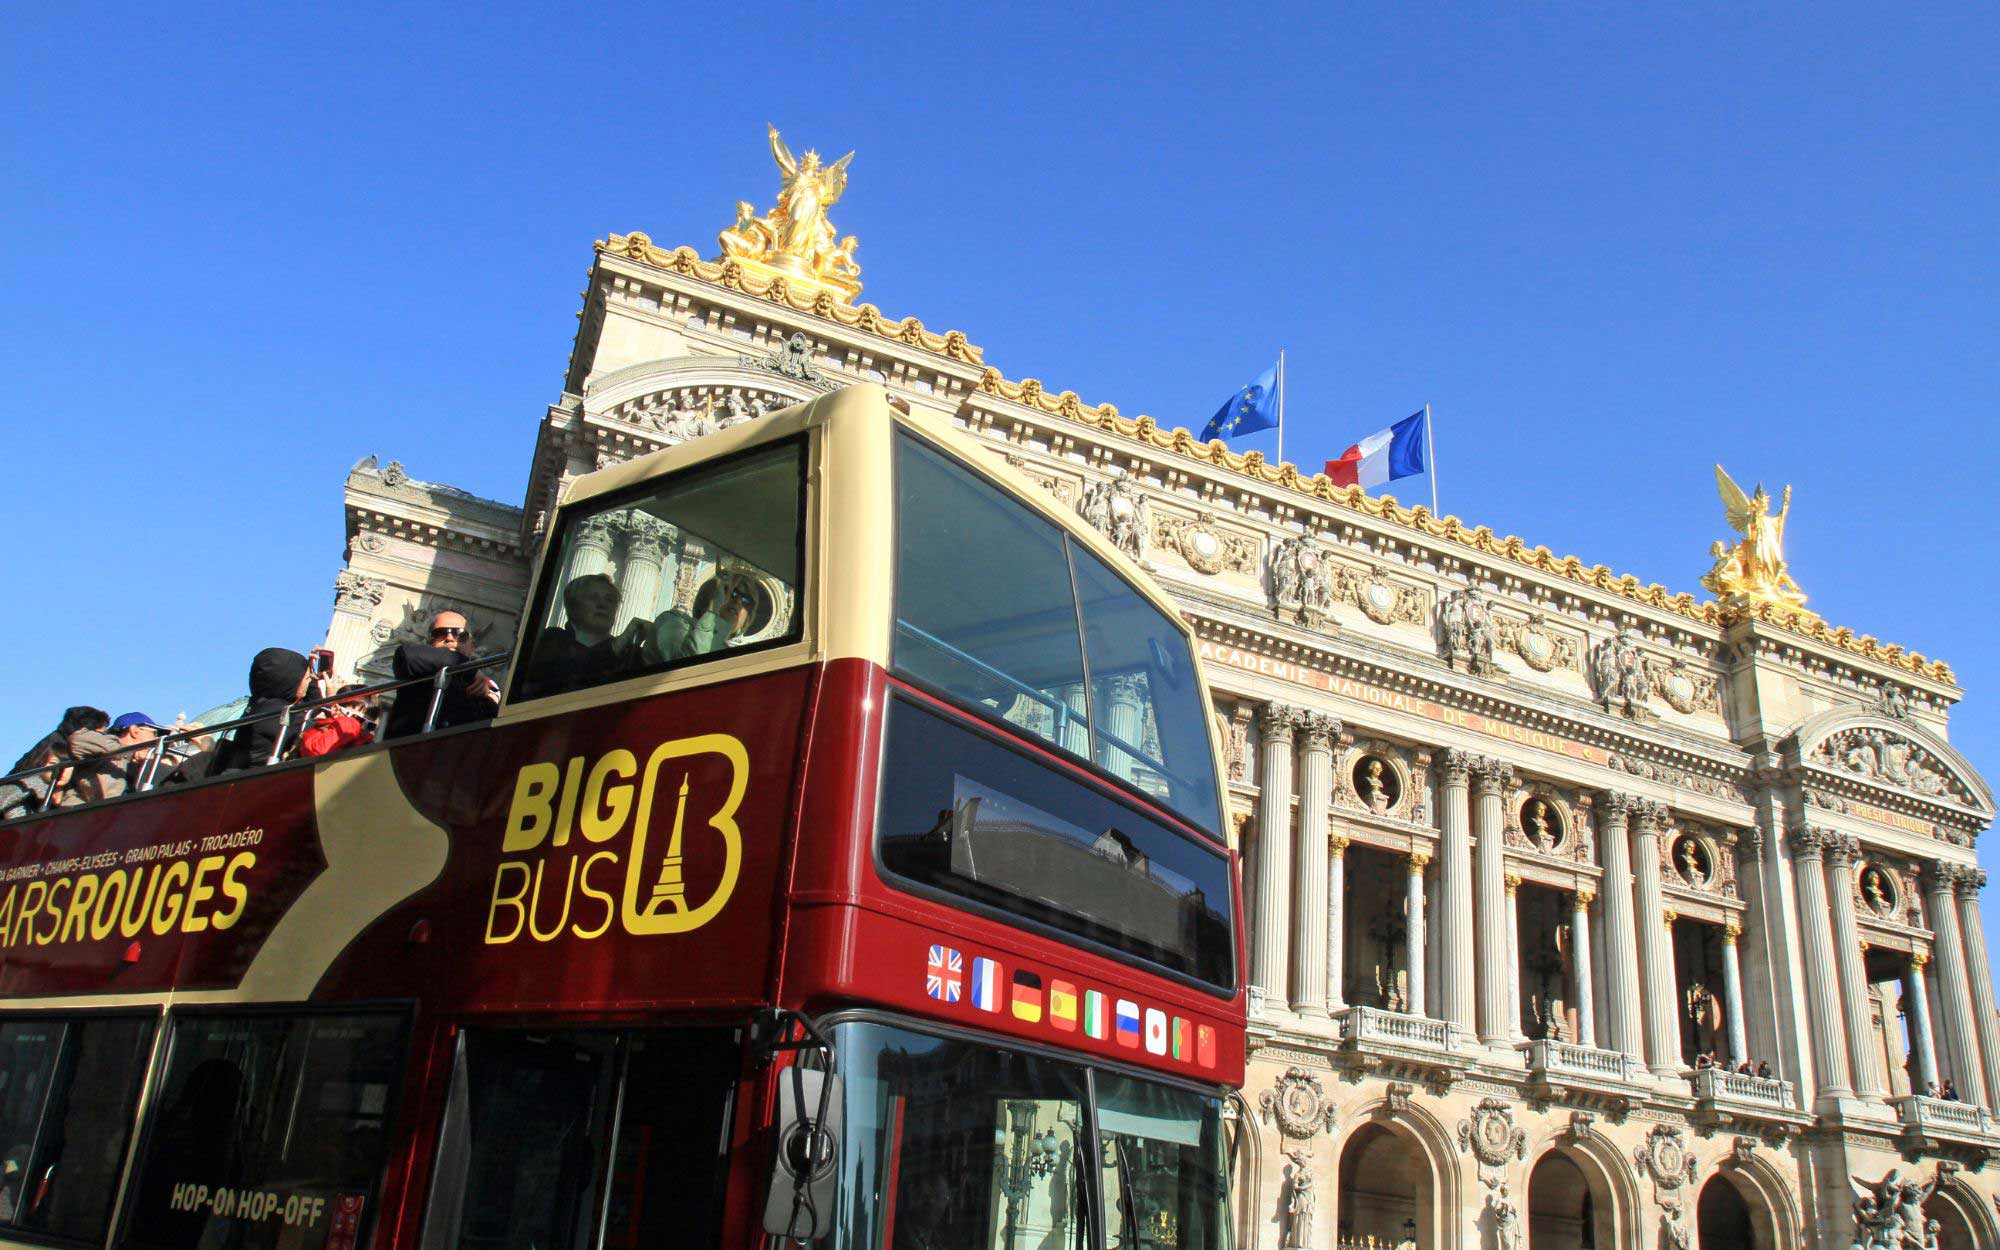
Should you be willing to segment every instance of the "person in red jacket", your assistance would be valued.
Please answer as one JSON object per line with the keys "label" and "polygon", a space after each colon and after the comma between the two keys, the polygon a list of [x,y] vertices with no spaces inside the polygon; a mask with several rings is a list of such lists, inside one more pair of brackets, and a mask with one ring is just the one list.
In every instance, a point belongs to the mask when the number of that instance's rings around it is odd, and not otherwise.
{"label": "person in red jacket", "polygon": [[[354,747],[368,745],[376,739],[368,716],[367,699],[357,697],[330,704],[321,709],[317,719],[300,736],[298,750],[302,757],[318,757]],[[346,695],[366,688],[359,685],[349,685],[336,693]]]}

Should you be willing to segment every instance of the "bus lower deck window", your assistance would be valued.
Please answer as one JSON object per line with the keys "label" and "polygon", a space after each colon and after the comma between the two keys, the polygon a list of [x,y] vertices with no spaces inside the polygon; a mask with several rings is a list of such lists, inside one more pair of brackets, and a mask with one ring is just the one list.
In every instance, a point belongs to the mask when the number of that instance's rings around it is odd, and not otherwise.
{"label": "bus lower deck window", "polygon": [[97,1241],[106,1228],[156,1025],[152,1015],[92,1015],[40,1016],[0,1022],[0,1237],[10,1228],[77,1241]]}

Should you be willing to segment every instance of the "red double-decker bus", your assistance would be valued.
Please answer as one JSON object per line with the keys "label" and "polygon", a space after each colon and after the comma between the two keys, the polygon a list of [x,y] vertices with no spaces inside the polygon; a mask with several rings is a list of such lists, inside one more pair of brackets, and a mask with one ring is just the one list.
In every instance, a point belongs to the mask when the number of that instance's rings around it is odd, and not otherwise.
{"label": "red double-decker bus", "polygon": [[948,428],[894,409],[880,388],[859,387],[575,481],[553,521],[496,717],[491,722],[25,817],[0,829],[0,1241],[145,1250],[610,1250],[806,1241],[837,1247],[1225,1250],[1233,1243],[1225,1099],[1242,1078],[1244,1006],[1239,910],[1209,698],[1184,625],[1165,599],[1109,545]]}

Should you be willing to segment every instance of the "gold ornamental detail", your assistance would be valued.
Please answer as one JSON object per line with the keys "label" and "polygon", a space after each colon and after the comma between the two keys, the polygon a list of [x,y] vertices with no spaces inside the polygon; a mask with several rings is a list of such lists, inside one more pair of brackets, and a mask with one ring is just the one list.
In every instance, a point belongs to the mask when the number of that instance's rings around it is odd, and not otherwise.
{"label": "gold ornamental detail", "polygon": [[970,343],[962,332],[954,330],[941,334],[928,330],[915,316],[899,320],[886,317],[874,304],[844,304],[829,291],[749,268],[733,258],[719,262],[705,261],[691,248],[661,249],[643,232],[612,235],[593,244],[597,253],[622,256],[685,276],[835,321],[839,324],[976,366],[983,366],[983,349]]}
{"label": "gold ornamental detail", "polygon": [[738,201],[735,223],[718,234],[721,253],[716,262],[733,260],[754,271],[832,291],[842,303],[851,303],[861,290],[860,269],[853,255],[859,243],[855,236],[839,237],[827,214],[844,193],[852,151],[831,164],[823,164],[816,150],[795,158],[774,127],[767,127],[771,152],[782,176],[775,204],[769,212],[759,216],[751,202]]}
{"label": "gold ornamental detail", "polygon": [[1760,482],[1748,496],[1718,463],[1715,470],[1718,491],[1724,505],[1726,520],[1741,538],[1732,546],[1720,540],[1713,544],[1710,555],[1717,561],[1700,583],[1715,594],[1724,611],[1739,611],[1765,605],[1803,613],[1807,597],[1790,575],[1783,551],[1783,537],[1791,500],[1791,486],[1784,487],[1782,505],[1773,514],[1770,497]]}

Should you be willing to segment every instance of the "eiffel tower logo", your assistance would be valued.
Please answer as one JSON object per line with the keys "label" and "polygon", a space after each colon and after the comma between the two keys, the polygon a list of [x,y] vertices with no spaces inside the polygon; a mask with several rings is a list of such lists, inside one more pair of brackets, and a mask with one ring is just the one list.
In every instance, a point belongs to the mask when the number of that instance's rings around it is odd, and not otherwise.
{"label": "eiffel tower logo", "polygon": [[689,774],[684,774],[678,793],[676,812],[671,836],[661,863],[659,875],[642,914],[648,918],[660,915],[664,910],[676,915],[685,915],[688,911],[683,873],[683,831],[689,788]]}

